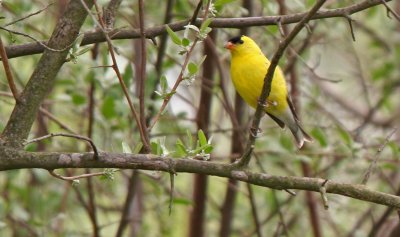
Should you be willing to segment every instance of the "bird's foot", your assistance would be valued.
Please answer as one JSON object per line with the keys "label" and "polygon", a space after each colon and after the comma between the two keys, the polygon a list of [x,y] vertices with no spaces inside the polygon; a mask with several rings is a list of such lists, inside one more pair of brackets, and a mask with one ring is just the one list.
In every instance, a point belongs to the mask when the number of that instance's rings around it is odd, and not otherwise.
{"label": "bird's foot", "polygon": [[258,104],[262,106],[264,108],[268,108],[270,106],[276,106],[279,104],[275,101],[272,101],[268,100],[264,101],[258,100]]}

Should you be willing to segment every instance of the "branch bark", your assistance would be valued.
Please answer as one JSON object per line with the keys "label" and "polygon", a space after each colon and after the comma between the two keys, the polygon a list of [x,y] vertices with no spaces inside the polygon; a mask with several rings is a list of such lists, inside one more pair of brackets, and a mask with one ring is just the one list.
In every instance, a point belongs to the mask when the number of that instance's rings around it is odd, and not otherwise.
{"label": "branch bark", "polygon": [[[50,49],[67,49],[63,51],[52,51],[48,49],[45,50],[31,77],[19,98],[19,103],[17,103],[3,132],[0,137],[2,139],[11,146],[20,147],[23,140],[27,138],[41,103],[53,86],[57,74],[61,67],[64,63],[69,50],[77,36],[82,25],[87,15],[79,0],[73,0],[69,2],[63,15],[59,20],[51,37],[47,45]],[[90,8],[93,4],[92,1],[86,0],[87,4]]]}
{"label": "branch bark", "polygon": [[[279,19],[281,25],[297,23],[308,13],[298,13],[289,15],[277,16],[245,17],[231,18],[214,18],[210,26],[213,28],[237,28],[272,25],[276,25]],[[346,7],[328,10],[322,10],[316,13],[311,19],[311,20],[341,17],[345,17],[372,7],[382,4],[382,0],[367,0]],[[36,42],[26,44],[7,46],[6,51],[9,59],[22,56],[42,53],[44,51],[44,47],[40,44]],[[117,29],[110,33],[110,37],[114,40],[121,39],[129,39],[140,38],[140,33],[139,29],[131,29],[127,30]],[[104,35],[100,30],[95,32],[89,32],[85,33],[81,45],[82,46],[95,43],[99,43],[107,41]],[[165,25],[161,25],[146,29],[145,34],[147,38],[153,38],[162,35],[166,33]],[[181,31],[189,23],[191,19],[171,23],[167,25],[174,31]],[[200,25],[203,19],[199,18],[195,21],[195,25]],[[389,2],[393,0],[388,0],[385,2]]]}
{"label": "branch bark", "polygon": [[[99,160],[93,160],[93,153],[71,153],[49,152],[28,152],[0,145],[0,170],[6,170],[36,168],[51,170],[63,168],[110,168],[150,170],[183,173],[195,173],[230,178],[238,180],[256,185],[280,190],[285,189],[292,189],[305,190],[319,192],[321,185],[326,179],[316,178],[285,176],[278,176],[241,170],[236,168],[234,165],[202,161],[194,159],[182,159],[162,157],[149,154],[137,154],[113,153],[103,152],[99,154]],[[337,194],[365,201],[393,207],[400,208],[400,197],[385,193],[372,190],[363,185],[354,184],[340,183],[329,180],[326,189],[327,193]]]}

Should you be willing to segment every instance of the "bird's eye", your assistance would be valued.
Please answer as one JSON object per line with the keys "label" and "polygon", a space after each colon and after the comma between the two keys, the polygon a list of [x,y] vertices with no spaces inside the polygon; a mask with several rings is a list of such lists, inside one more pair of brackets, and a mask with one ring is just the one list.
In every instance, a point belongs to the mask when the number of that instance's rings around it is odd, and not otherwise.
{"label": "bird's eye", "polygon": [[236,36],[238,37],[234,37],[229,40],[229,42],[233,43],[234,44],[243,44],[244,42],[241,38],[241,36]]}

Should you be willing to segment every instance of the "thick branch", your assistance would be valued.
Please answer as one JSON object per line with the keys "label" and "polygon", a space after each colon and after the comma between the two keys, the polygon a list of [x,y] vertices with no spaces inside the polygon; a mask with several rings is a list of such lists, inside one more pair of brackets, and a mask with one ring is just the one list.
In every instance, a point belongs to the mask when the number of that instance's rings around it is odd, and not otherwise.
{"label": "thick branch", "polygon": [[[228,18],[214,18],[210,26],[213,28],[239,28],[257,26],[276,25],[279,19],[280,24],[290,24],[300,22],[301,20],[307,13],[300,13],[291,15],[275,16],[250,17]],[[329,10],[321,10],[312,17],[311,20],[349,16],[357,12],[382,4],[382,0],[367,0],[360,3],[351,5],[347,7],[340,8]],[[18,45],[14,45],[6,47],[8,58],[13,58],[22,56],[43,53],[44,47],[37,42]],[[115,30],[110,33],[111,39],[125,39],[140,38],[140,31],[137,29],[133,29],[129,30]],[[81,46],[96,43],[106,42],[104,34],[100,31],[85,33]],[[146,29],[145,32],[146,37],[152,38],[166,33],[165,25],[162,25]],[[190,21],[190,19],[168,24],[171,29],[175,31],[181,31]],[[195,23],[197,25],[201,24],[202,19],[198,18]],[[391,0],[386,1],[390,2]]]}
{"label": "thick branch", "polygon": [[[56,75],[65,61],[68,51],[53,51],[46,49],[43,54],[24,90],[20,96],[19,101],[16,105],[1,137],[3,139],[11,145],[16,146],[21,146],[22,141],[27,138],[41,103],[54,84]],[[83,23],[87,15],[79,0],[72,0],[69,3],[63,15],[58,22],[47,46],[51,48],[58,49],[70,48],[76,38]],[[87,4],[91,7],[94,2],[87,0]]]}
{"label": "thick branch", "polygon": [[[33,153],[0,146],[0,170],[6,170],[32,168],[40,168],[50,170],[62,168],[107,168],[136,169],[162,171],[169,172],[173,171],[179,173],[195,173],[223,177],[230,178],[257,185],[274,189],[291,189],[306,190],[318,192],[325,179],[304,177],[278,176],[235,169],[233,165],[202,161],[194,159],[187,159],[165,158],[148,154],[101,153],[98,161],[93,159],[93,153],[69,153],[41,152]],[[325,187],[327,193],[332,193],[357,199],[393,207],[400,208],[400,197],[393,195],[371,190],[363,185],[357,185],[342,183],[338,183],[330,180]]]}

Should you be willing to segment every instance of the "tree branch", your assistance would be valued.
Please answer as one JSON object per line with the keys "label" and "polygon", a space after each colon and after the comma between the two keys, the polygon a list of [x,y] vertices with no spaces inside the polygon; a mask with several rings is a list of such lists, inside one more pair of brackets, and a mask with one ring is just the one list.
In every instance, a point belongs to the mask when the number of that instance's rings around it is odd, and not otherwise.
{"label": "tree branch", "polygon": [[[304,177],[284,176],[278,176],[261,173],[239,170],[234,166],[230,164],[226,164],[202,161],[194,159],[187,159],[167,158],[149,154],[108,153],[104,152],[100,153],[98,162],[92,159],[94,153],[84,153],[30,152],[24,151],[0,145],[0,170],[5,170],[35,168],[40,168],[50,170],[65,168],[111,168],[151,170],[169,172],[173,170],[178,173],[195,173],[209,175],[234,179],[260,186],[281,190],[284,189],[294,189],[320,192],[320,188],[326,179]],[[393,207],[400,208],[400,197],[372,190],[363,185],[341,183],[335,182],[330,179],[329,184],[326,188],[326,193],[331,193],[349,197],[365,201]]]}
{"label": "tree branch", "polygon": [[[275,25],[280,18],[280,24],[284,25],[287,24],[298,23],[308,13],[298,13],[289,15],[277,16],[247,17],[229,18],[214,18],[209,27],[216,28],[238,28],[271,25]],[[365,1],[346,7],[328,10],[322,10],[316,13],[311,19],[311,20],[341,17],[345,17],[372,7],[383,4],[381,0],[365,0]],[[6,51],[9,59],[22,56],[42,53],[44,50],[44,46],[36,42],[24,44],[7,46]],[[110,36],[113,40],[122,39],[129,39],[140,38],[140,31],[136,29],[125,30],[117,29],[110,32]],[[104,34],[100,31],[98,31],[85,33],[81,45],[82,46],[95,43],[99,43],[107,41]],[[147,38],[153,38],[166,33],[165,25],[152,27],[145,30],[145,34]],[[171,23],[167,25],[174,31],[181,31],[189,23],[191,19],[187,19],[187,20]],[[199,18],[195,22],[196,25],[200,25],[203,19]],[[385,2],[389,2],[392,0],[388,0]]]}
{"label": "tree branch", "polygon": [[[23,140],[27,138],[41,103],[53,86],[57,74],[64,63],[69,50],[62,51],[58,51],[45,50],[31,77],[22,93],[19,97],[19,103],[17,103],[3,132],[0,137],[10,145],[20,147]],[[59,20],[51,37],[47,45],[48,47],[58,49],[69,48],[75,40],[84,21],[87,15],[79,0],[73,0],[69,2],[63,15]],[[92,1],[86,0],[90,8],[93,4]]]}

